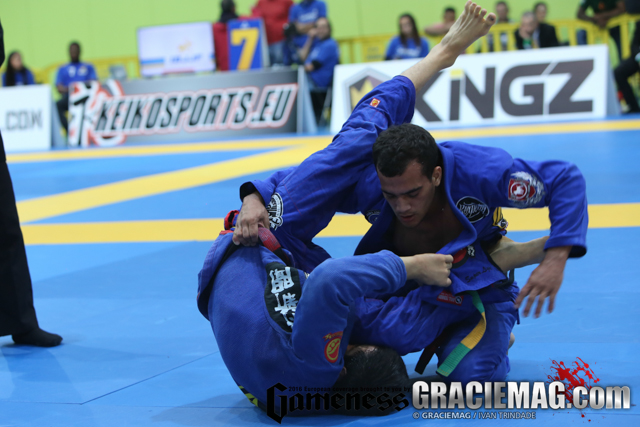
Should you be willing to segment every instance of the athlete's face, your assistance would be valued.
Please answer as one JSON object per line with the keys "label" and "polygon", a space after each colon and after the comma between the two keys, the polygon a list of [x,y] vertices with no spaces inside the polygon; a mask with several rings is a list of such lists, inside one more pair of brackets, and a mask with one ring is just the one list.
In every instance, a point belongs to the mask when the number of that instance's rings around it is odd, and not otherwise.
{"label": "athlete's face", "polygon": [[381,188],[384,196],[394,212],[398,220],[404,226],[410,228],[417,227],[429,211],[433,203],[437,186],[439,186],[442,176],[442,170],[439,166],[435,168],[432,177],[425,176],[422,171],[422,165],[413,159],[401,175],[393,177],[387,177],[378,172],[378,176],[381,184]]}

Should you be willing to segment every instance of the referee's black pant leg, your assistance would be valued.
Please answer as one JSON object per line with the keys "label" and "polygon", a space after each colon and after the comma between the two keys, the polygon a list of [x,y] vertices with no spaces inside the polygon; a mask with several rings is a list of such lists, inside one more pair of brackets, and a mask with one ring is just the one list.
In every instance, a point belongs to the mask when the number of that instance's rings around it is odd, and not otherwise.
{"label": "referee's black pant leg", "polygon": [[68,134],[68,122],[66,114],[69,108],[68,103],[69,103],[69,99],[68,95],[63,95],[61,99],[56,102],[57,109],[58,111],[60,123]]}
{"label": "referee's black pant leg", "polygon": [[21,232],[12,184],[7,165],[3,155],[0,159],[0,336],[25,333],[30,331],[38,326],[33,300],[32,284],[28,267],[23,237]]}
{"label": "referee's black pant leg", "polygon": [[631,76],[640,71],[640,64],[637,63],[633,57],[621,61],[614,71],[615,78],[618,88],[622,94],[631,112],[640,112],[640,106],[636,98],[632,88],[628,81]]}

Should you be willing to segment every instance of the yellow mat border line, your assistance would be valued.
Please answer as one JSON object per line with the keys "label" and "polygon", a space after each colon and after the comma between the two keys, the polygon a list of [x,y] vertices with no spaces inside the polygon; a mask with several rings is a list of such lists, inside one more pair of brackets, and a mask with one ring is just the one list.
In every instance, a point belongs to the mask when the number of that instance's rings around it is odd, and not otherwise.
{"label": "yellow mat border line", "polygon": [[[209,219],[164,220],[107,222],[52,224],[27,224],[22,227],[26,245],[40,245],[100,243],[213,241],[223,227],[223,218]],[[631,227],[640,227],[640,203],[623,204],[589,205],[590,223],[588,228],[593,229]],[[504,214],[509,223],[508,231],[544,231],[549,229],[548,209],[505,209]],[[326,228],[317,237],[338,237],[361,236],[369,229],[369,223],[360,215],[337,215]]]}
{"label": "yellow mat border line", "polygon": [[310,137],[303,140],[299,138],[268,139],[260,140],[193,143],[158,145],[143,146],[143,145],[102,148],[75,149],[32,153],[7,154],[7,163],[22,163],[77,160],[131,157],[199,153],[230,151],[265,150],[289,147],[302,144],[311,144],[315,143],[325,147],[328,143],[327,137]]}
{"label": "yellow mat border line", "polygon": [[[318,150],[331,142],[332,136],[297,137],[284,137],[242,141],[230,141],[157,145],[122,146],[105,148],[97,148],[29,153],[11,154],[7,155],[7,161],[11,163],[20,163],[50,161],[91,159],[96,158],[114,158],[134,156],[145,156],[207,152],[277,148],[302,144],[318,144]],[[563,123],[548,123],[517,125],[511,125],[443,130],[433,129],[432,133],[436,140],[443,140],[459,138],[475,138],[516,136],[542,134],[569,133],[577,133],[609,131],[640,130],[640,120],[609,120],[605,121],[586,121]]]}
{"label": "yellow mat border line", "polygon": [[261,172],[286,168],[298,164],[317,150],[316,144],[302,144],[281,150],[271,151],[200,166],[145,176],[47,196],[24,200],[17,203],[18,213],[22,222],[30,222],[108,205],[205,185],[245,176],[251,176]]}

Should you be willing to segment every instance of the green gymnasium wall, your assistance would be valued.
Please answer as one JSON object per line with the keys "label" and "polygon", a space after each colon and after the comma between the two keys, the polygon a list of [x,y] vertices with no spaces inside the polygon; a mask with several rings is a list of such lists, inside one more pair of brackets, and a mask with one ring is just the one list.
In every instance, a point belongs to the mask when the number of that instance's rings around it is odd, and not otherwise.
{"label": "green gymnasium wall", "polygon": [[[219,0],[0,0],[0,19],[4,28],[5,49],[7,54],[15,49],[21,51],[27,67],[40,68],[67,60],[68,44],[75,39],[81,43],[83,59],[135,56],[137,52],[136,41],[136,29],[145,26],[201,21],[216,21],[219,16]],[[443,8],[451,5],[460,11],[465,3],[461,0],[326,0],[335,38],[342,38],[393,33],[397,31],[397,17],[404,12],[413,12],[420,28],[441,19]],[[567,0],[560,2],[550,2],[548,19],[570,19],[575,16],[578,0]],[[511,20],[518,20],[522,12],[531,8],[535,0],[510,0]],[[238,14],[248,14],[256,0],[236,0]],[[493,9],[495,0],[482,5]]]}

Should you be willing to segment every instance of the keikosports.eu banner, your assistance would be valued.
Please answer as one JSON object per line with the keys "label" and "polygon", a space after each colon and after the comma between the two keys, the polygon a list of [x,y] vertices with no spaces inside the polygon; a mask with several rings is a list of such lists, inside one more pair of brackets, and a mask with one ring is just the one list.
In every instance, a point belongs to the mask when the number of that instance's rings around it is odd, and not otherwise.
{"label": "keikosports.eu banner", "polygon": [[70,91],[69,110],[71,118],[69,125],[69,146],[111,146],[121,144],[128,140],[135,142],[178,142],[276,133],[297,132],[297,120],[298,73],[294,70],[269,70],[165,79],[146,81],[142,80],[123,82],[110,80],[103,84],[96,82],[73,83]]}

